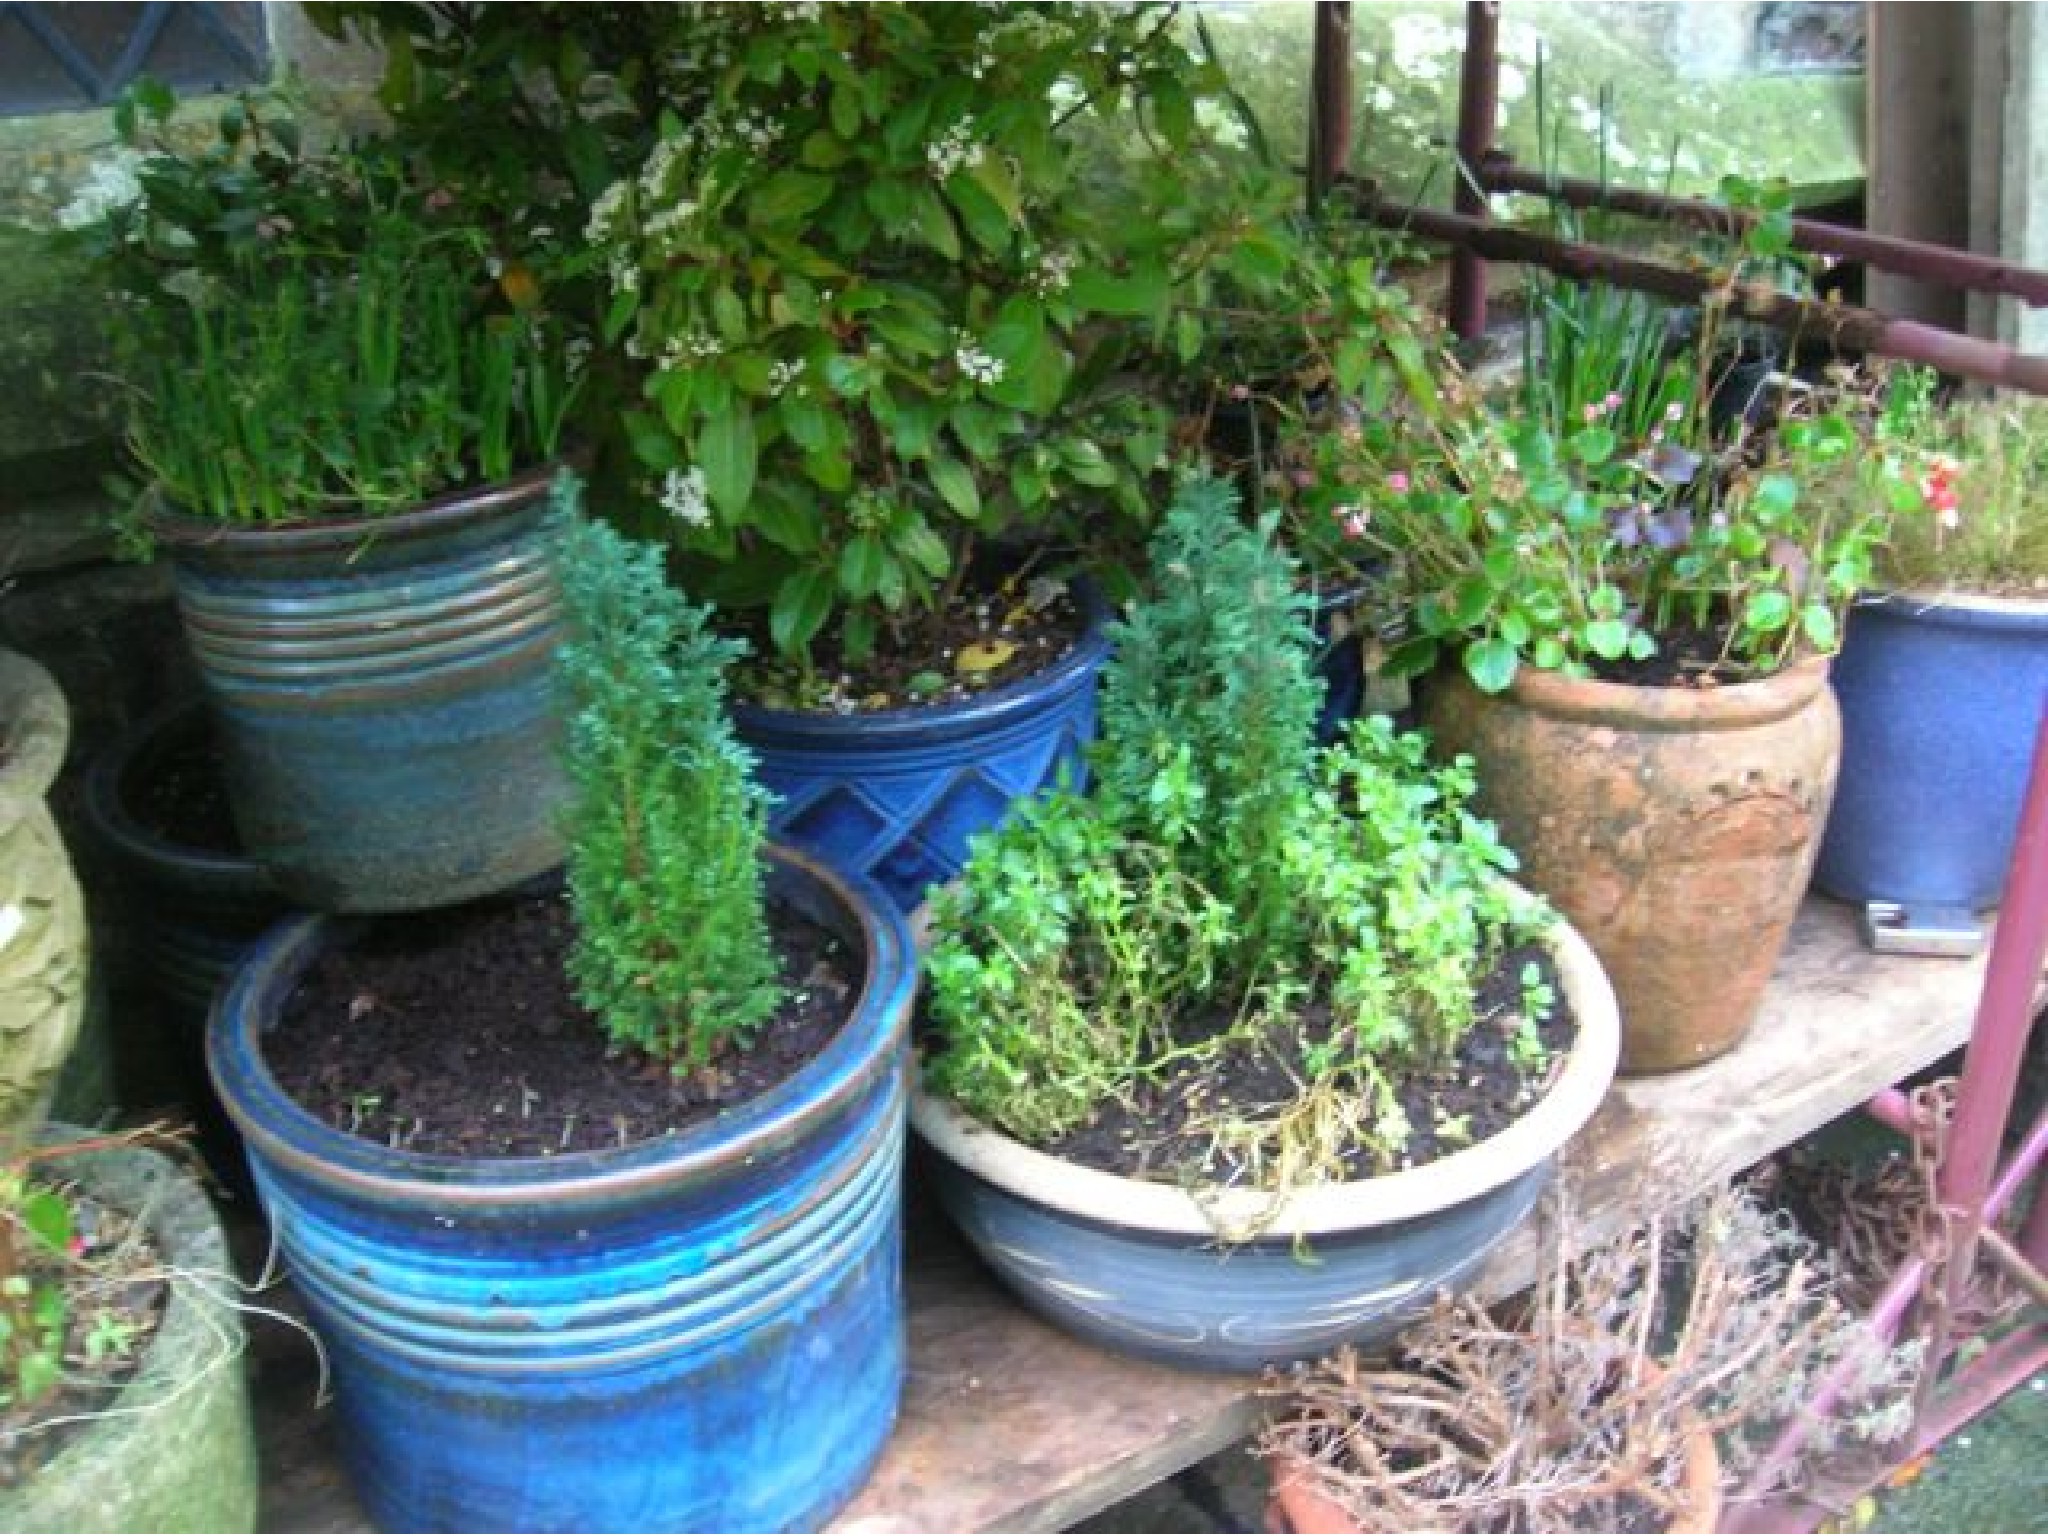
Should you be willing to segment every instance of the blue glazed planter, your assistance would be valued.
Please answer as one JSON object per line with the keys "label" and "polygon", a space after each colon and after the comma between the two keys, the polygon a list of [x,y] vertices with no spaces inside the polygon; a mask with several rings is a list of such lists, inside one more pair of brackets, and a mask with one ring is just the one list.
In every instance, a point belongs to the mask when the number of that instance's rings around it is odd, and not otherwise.
{"label": "blue glazed planter", "polygon": [[210,1027],[209,1058],[218,1091],[243,1133],[264,1206],[331,1359],[345,1461],[371,1517],[386,1530],[762,1531],[816,1529],[860,1487],[893,1426],[905,1365],[899,1219],[907,1018],[915,973],[906,925],[871,891],[777,849],[773,891],[842,937],[865,962],[865,980],[847,1024],[819,1056],[777,1088],[725,1117],[655,1143],[541,1159],[466,1160],[389,1150],[328,1128],[284,1095],[262,1060],[262,1037],[308,963],[353,926],[315,917],[281,925],[224,992]]}
{"label": "blue glazed planter", "polygon": [[769,820],[774,834],[813,847],[842,870],[872,879],[905,913],[915,909],[929,888],[960,873],[972,835],[1000,823],[1012,802],[1053,785],[1064,769],[1077,787],[1084,781],[1083,749],[1095,734],[1096,680],[1110,649],[1100,602],[1083,587],[1087,629],[1071,651],[1053,667],[965,702],[842,716],[734,704],[738,735],[756,755],[758,779],[779,798]]}
{"label": "blue glazed planter", "polygon": [[546,528],[550,471],[538,470],[495,488],[452,496],[391,517],[331,519],[277,527],[232,527],[164,514],[154,527],[171,560],[181,616],[219,728],[232,807],[247,851],[298,905],[329,912],[413,911],[501,891],[560,862],[563,851],[556,817],[567,793],[556,749],[560,726],[550,665],[561,622]]}
{"label": "blue glazed planter", "polygon": [[933,1154],[936,1194],[971,1244],[1026,1304],[1058,1326],[1120,1352],[1195,1369],[1248,1371],[1317,1357],[1344,1343],[1372,1344],[1389,1338],[1443,1287],[1457,1287],[1523,1219],[1551,1177],[1554,1153],[1594,1114],[1614,1076],[1621,1029],[1612,991],[1585,941],[1561,924],[1552,945],[1580,1033],[1563,1070],[1544,1097],[1516,1123],[1472,1147],[1419,1167],[1369,1180],[1303,1189],[1279,1201],[1247,1189],[1194,1192],[1070,1164],[1026,1147],[914,1087],[911,1122]]}
{"label": "blue glazed planter", "polygon": [[131,810],[135,795],[169,755],[203,739],[210,728],[202,702],[188,699],[155,711],[96,760],[86,780],[84,805],[88,826],[115,865],[144,929],[144,957],[150,984],[194,1048],[217,990],[257,942],[290,908],[261,865],[238,852],[175,841],[144,825]]}
{"label": "blue glazed planter", "polygon": [[2048,688],[2048,602],[1899,594],[1866,599],[1854,607],[1833,676],[1844,722],[1841,776],[1816,865],[1815,884],[1831,895],[1857,902],[1876,900],[1984,908],[1999,901],[2012,854],[2035,726]]}

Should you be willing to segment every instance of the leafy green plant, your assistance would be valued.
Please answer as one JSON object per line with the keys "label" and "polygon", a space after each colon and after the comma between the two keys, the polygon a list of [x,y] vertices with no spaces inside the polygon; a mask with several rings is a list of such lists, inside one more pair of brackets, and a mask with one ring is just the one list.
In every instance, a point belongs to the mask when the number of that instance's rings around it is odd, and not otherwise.
{"label": "leafy green plant", "polygon": [[567,882],[578,935],[569,964],[583,1002],[599,1016],[613,1040],[673,1062],[678,1071],[701,1069],[759,1025],[779,1003],[778,966],[766,925],[762,851],[766,800],[727,718],[724,670],[742,647],[711,632],[709,610],[691,603],[666,580],[661,552],[578,516],[576,483],[566,474],[555,485],[561,540],[560,569],[569,633],[558,662],[570,709],[566,759],[573,788]]}
{"label": "leafy green plant", "polygon": [[[1200,479],[1184,484],[1153,543],[1154,596],[1133,608],[1107,672],[1094,792],[1048,797],[978,843],[959,884],[935,898],[935,940],[926,966],[937,1039],[926,1068],[933,1087],[979,1118],[1039,1145],[1058,1137],[1105,1100],[1237,1044],[1272,1051],[1302,1088],[1292,1103],[1218,1119],[1215,1146],[1271,1188],[1331,1174],[1359,1146],[1393,1161],[1411,1133],[1395,1092],[1404,1075],[1441,1069],[1479,1019],[1473,999],[1500,953],[1544,930],[1546,911],[1501,878],[1515,861],[1467,806],[1474,788],[1469,762],[1430,768],[1422,741],[1379,718],[1356,723],[1345,743],[1319,752],[1310,735],[1318,697],[1292,562],[1273,545],[1271,519],[1245,527],[1226,488]],[[1297,1015],[1308,1003],[1329,1010],[1329,1028],[1304,1035]]]}
{"label": "leafy green plant", "polygon": [[1084,127],[1106,113],[1132,113],[1152,153],[1166,157],[1189,144],[1209,69],[1176,39],[1169,6],[821,6],[707,7],[692,12],[692,47],[652,150],[594,201],[585,237],[605,255],[613,294],[605,331],[641,362],[643,400],[625,423],[697,582],[727,601],[765,606],[776,651],[800,664],[830,623],[846,657],[861,661],[884,634],[898,647],[962,577],[972,551],[997,533],[1092,535],[1104,512],[1140,528],[1150,519],[1147,487],[1165,449],[1165,413],[1124,369],[1139,329],[1169,324],[1176,278],[1162,253],[1130,249],[1145,210],[1099,192],[1080,164]]}

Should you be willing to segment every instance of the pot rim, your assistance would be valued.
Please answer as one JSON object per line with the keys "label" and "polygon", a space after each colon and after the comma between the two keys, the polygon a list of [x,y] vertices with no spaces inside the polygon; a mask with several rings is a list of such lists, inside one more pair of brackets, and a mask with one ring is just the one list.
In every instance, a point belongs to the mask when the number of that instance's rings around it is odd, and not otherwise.
{"label": "pot rim", "polygon": [[1534,711],[1566,720],[1641,730],[1713,731],[1751,728],[1783,719],[1809,704],[1827,689],[1832,657],[1810,655],[1768,676],[1710,688],[1638,685],[1570,677],[1525,666],[1518,670],[1505,695],[1485,696],[1456,668],[1449,674],[1479,697],[1504,697]]}
{"label": "pot rim", "polygon": [[938,704],[913,704],[889,709],[841,714],[823,711],[780,708],[734,699],[729,708],[750,746],[771,748],[804,747],[843,749],[854,742],[880,744],[908,737],[910,744],[923,745],[930,734],[988,729],[1014,715],[1031,713],[1050,697],[1063,695],[1102,665],[1113,647],[1108,632],[1109,608],[1098,587],[1087,577],[1076,577],[1068,588],[1083,618],[1083,629],[1067,653],[1049,666],[965,700]]}
{"label": "pot rim", "polygon": [[1893,610],[1909,615],[1930,614],[1951,614],[1998,619],[2029,620],[2048,620],[2048,595],[2033,597],[2010,597],[1955,588],[1909,587],[1866,591],[1856,599],[1857,606]]}
{"label": "pot rim", "polygon": [[498,513],[523,507],[547,492],[566,465],[560,458],[516,473],[491,485],[459,487],[400,512],[368,516],[359,512],[327,517],[311,517],[275,524],[250,524],[196,515],[158,501],[147,514],[147,525],[154,538],[176,550],[289,555],[356,549],[366,544],[425,538]]}
{"label": "pot rim", "polygon": [[900,1069],[892,1043],[904,1038],[917,975],[907,927],[886,898],[865,880],[831,869],[785,843],[768,846],[768,861],[821,888],[859,927],[865,975],[840,1027],[823,1049],[783,1082],[739,1107],[683,1131],[616,1148],[541,1157],[478,1158],[392,1149],[330,1127],[286,1093],[262,1056],[261,1028],[326,937],[370,921],[313,914],[287,919],[267,933],[217,995],[207,1027],[207,1065],[216,1092],[241,1134],[264,1163],[356,1199],[477,1212],[509,1212],[538,1201],[640,1200],[716,1177],[723,1167],[768,1156],[843,1111],[876,1080]]}
{"label": "pot rim", "polygon": [[258,896],[269,895],[284,900],[261,864],[249,856],[172,840],[148,828],[131,812],[124,789],[128,775],[142,755],[161,740],[202,716],[207,707],[203,697],[186,697],[168,701],[150,712],[96,759],[85,778],[84,805],[98,835],[123,857],[151,866],[178,866],[209,882]]}
{"label": "pot rim", "polygon": [[1435,1214],[1485,1195],[1542,1164],[1583,1128],[1600,1106],[1615,1075],[1621,1042],[1619,1010],[1609,981],[1588,944],[1561,916],[1545,939],[1574,1010],[1578,1033],[1559,1076],[1539,1102],[1499,1132],[1470,1147],[1421,1165],[1369,1179],[1314,1185],[1277,1201],[1258,1190],[1208,1190],[1201,1199],[1185,1188],[1137,1180],[1073,1163],[1018,1142],[924,1090],[921,1074],[914,1074],[910,1093],[910,1123],[942,1156],[1012,1196],[1085,1220],[1165,1236],[1213,1241],[1221,1233],[1246,1232],[1258,1238],[1309,1238],[1361,1231]]}

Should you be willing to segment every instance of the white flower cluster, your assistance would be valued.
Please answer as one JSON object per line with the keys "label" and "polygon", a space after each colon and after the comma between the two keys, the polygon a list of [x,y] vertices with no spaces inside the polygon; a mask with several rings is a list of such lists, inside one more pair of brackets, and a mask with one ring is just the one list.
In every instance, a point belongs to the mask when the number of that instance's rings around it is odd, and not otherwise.
{"label": "white flower cluster", "polygon": [[937,139],[927,144],[926,153],[928,167],[935,180],[943,182],[960,170],[973,168],[981,164],[985,154],[985,146],[973,135],[974,118],[970,115],[961,117]]}
{"label": "white flower cluster", "polygon": [[85,179],[76,189],[71,200],[55,213],[56,222],[64,229],[77,230],[101,223],[111,214],[143,203],[145,195],[139,176],[140,169],[152,157],[124,146],[93,162]]}
{"label": "white flower cluster", "polygon": [[992,386],[1002,381],[1006,371],[1004,363],[980,347],[967,332],[956,332],[955,364],[963,376],[982,386]]}
{"label": "white flower cluster", "polygon": [[813,0],[797,0],[797,3],[782,3],[771,7],[776,18],[784,22],[814,23],[822,19],[822,5]]}
{"label": "white flower cluster", "polygon": [[805,371],[806,363],[803,358],[778,360],[771,365],[768,383],[771,396],[779,398]]}
{"label": "white flower cluster", "polygon": [[664,345],[660,361],[660,368],[671,370],[685,366],[689,362],[717,356],[725,350],[723,344],[719,339],[700,329],[693,329],[679,335],[670,337]]}
{"label": "white flower cluster", "polygon": [[705,527],[710,521],[707,480],[701,467],[693,467],[686,471],[679,468],[669,469],[664,478],[660,504],[677,521],[692,527]]}
{"label": "white flower cluster", "polygon": [[1426,82],[1443,79],[1447,71],[1446,59],[1461,52],[1463,39],[1459,30],[1433,16],[1409,14],[1396,17],[1391,26],[1391,51],[1396,70],[1411,80]]}
{"label": "white flower cluster", "polygon": [[1072,273],[1079,264],[1079,255],[1070,248],[1064,247],[1045,252],[1038,259],[1032,287],[1042,296],[1048,296],[1065,291],[1070,285]]}

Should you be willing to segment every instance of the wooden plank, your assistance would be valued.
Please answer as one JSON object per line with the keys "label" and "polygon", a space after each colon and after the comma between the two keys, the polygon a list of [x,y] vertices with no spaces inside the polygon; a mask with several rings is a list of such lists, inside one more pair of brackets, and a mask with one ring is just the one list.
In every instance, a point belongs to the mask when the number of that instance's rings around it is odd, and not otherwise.
{"label": "wooden plank", "polygon": [[[1261,1410],[1256,1378],[1188,1373],[1121,1359],[1066,1337],[1022,1311],[929,1212],[913,1209],[907,1263],[911,1366],[899,1426],[873,1479],[831,1529],[845,1533],[1062,1529],[1243,1437]],[[1944,1055],[1967,1037],[1984,962],[1871,956],[1861,946],[1850,909],[1816,898],[1802,912],[1755,1029],[1737,1052],[1686,1073],[1622,1083],[1567,1156],[1563,1176],[1580,1232],[1605,1232],[1729,1176]],[[265,1529],[330,1533],[369,1530],[335,1466],[328,1411],[311,1409],[313,1369],[307,1345],[266,1324],[253,1340],[266,1469]],[[1482,1288],[1495,1295],[1522,1288],[1534,1272],[1535,1234],[1524,1229],[1488,1264]]]}

